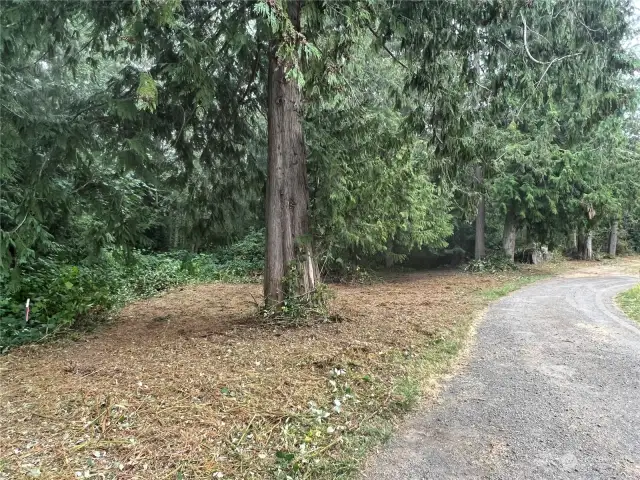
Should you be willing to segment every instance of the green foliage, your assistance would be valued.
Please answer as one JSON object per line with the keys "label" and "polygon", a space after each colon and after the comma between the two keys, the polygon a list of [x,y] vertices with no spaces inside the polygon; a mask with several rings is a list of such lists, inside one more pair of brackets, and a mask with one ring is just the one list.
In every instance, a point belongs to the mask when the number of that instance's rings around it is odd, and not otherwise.
{"label": "green foliage", "polygon": [[640,285],[633,288],[622,293],[618,295],[616,299],[618,303],[624,312],[631,318],[636,321],[640,323]]}
{"label": "green foliage", "polygon": [[[235,89],[228,84],[238,72],[237,81],[260,73],[256,43],[237,22],[227,22],[225,9],[218,10],[222,33],[212,33],[201,19],[189,28],[183,23],[216,15],[216,6],[195,4],[182,9],[179,1],[159,2],[112,2],[108,4],[85,4],[59,1],[55,6],[29,2],[3,2],[0,30],[4,58],[0,65],[3,127],[0,148],[3,160],[0,169],[0,269],[9,266],[8,249],[19,259],[28,260],[39,254],[46,254],[78,238],[95,251],[108,245],[199,250],[243,236],[258,220],[260,184],[264,177],[256,147],[265,142],[248,138],[261,128],[256,116],[259,90],[254,77],[244,89]],[[78,231],[72,228],[78,217],[93,217],[91,231]],[[218,59],[205,67],[193,59],[208,55]],[[220,34],[234,40],[217,43],[211,40]],[[215,93],[228,95],[224,102],[214,102]],[[238,64],[235,59],[245,56],[251,62]],[[246,123],[231,124],[246,114]],[[226,55],[228,46],[235,54]]]}
{"label": "green foliage", "polygon": [[[118,284],[118,278],[113,282],[104,274],[111,273],[105,268],[90,268],[60,264],[49,260],[41,260],[34,267],[23,273],[23,277],[18,285],[14,286],[5,276],[1,282],[3,291],[8,292],[9,296],[0,298],[4,311],[0,319],[0,351],[4,351],[12,346],[31,341],[41,340],[62,330],[72,327],[79,318],[97,315],[113,306],[114,300],[112,288]],[[25,306],[26,299],[30,299],[30,315],[27,322]]]}
{"label": "green foliage", "polygon": [[[313,200],[312,213],[315,233],[324,250],[336,258],[355,251],[367,256],[386,251],[389,240],[402,248],[443,247],[447,236],[451,234],[448,192],[434,184],[430,175],[434,160],[433,150],[421,137],[405,130],[405,117],[395,104],[394,97],[402,89],[403,73],[391,58],[381,58],[376,66],[367,60],[371,54],[370,37],[365,37],[348,51],[350,62],[341,68],[345,89],[336,93],[329,87],[316,83],[311,95],[319,100],[307,112],[307,138],[310,150],[309,159]],[[322,88],[329,88],[329,96]]]}
{"label": "green foliage", "polygon": [[[195,282],[249,282],[258,280],[263,266],[264,244],[264,232],[254,232],[241,241],[212,253],[193,255],[187,252],[174,252],[166,254],[145,254],[139,251],[128,252],[120,250],[105,251],[92,261],[70,265],[61,260],[41,259],[23,272],[20,278],[12,280],[7,274],[0,278],[0,286],[4,293],[0,301],[0,352],[19,344],[46,339],[62,331],[104,321],[112,309],[135,299],[151,296],[178,285]],[[29,321],[25,322],[25,303],[28,298],[31,302],[31,311]]]}
{"label": "green foliage", "polygon": [[[177,1],[44,2],[6,0],[0,4],[0,106],[2,117],[0,146],[0,271],[8,336],[38,338],[76,323],[78,317],[188,281],[254,279],[261,269],[264,246],[263,222],[267,148],[267,61],[272,50],[304,92],[303,115],[307,148],[312,242],[330,271],[357,282],[368,281],[353,265],[368,265],[383,255],[400,262],[418,248],[437,255],[437,249],[468,248],[469,222],[483,197],[487,212],[487,246],[499,247],[506,211],[515,212],[522,240],[562,244],[568,232],[594,233],[596,246],[604,245],[607,226],[619,222],[621,247],[640,249],[640,184],[639,125],[635,113],[634,57],[622,46],[632,32],[629,0],[570,0],[566,5],[551,1],[449,2],[304,2],[296,4],[280,1],[181,2]],[[19,316],[27,297],[33,300],[33,321],[28,327]],[[491,257],[469,268],[483,271],[503,268]],[[294,25],[288,8],[301,6],[301,29]],[[475,166],[484,172],[483,182],[474,177]]]}
{"label": "green foliage", "polygon": [[380,281],[380,277],[370,268],[348,261],[345,262],[342,258],[332,259],[329,261],[327,257],[323,274],[326,281],[351,285],[369,285]]}
{"label": "green foliage", "polygon": [[[309,293],[294,295],[288,295],[280,302],[266,307],[261,310],[262,319],[267,323],[287,327],[307,326],[312,324],[339,320],[339,317],[331,316],[327,308],[328,303],[331,297],[331,292],[326,284],[320,283]],[[293,277],[297,283],[296,273],[292,272],[285,279],[285,286]]]}
{"label": "green foliage", "polygon": [[264,230],[258,230],[250,233],[241,240],[232,244],[227,247],[218,249],[213,255],[216,260],[216,264],[227,271],[230,278],[236,278],[244,276],[248,273],[254,273],[262,271],[264,263],[265,241],[265,234]]}
{"label": "green foliage", "polygon": [[295,261],[290,263],[288,271],[283,280],[284,299],[272,304],[267,304],[261,311],[263,320],[269,323],[287,327],[309,325],[316,323],[337,320],[329,314],[327,306],[332,294],[325,283],[318,283],[309,291],[301,291],[300,284],[299,262]]}
{"label": "green foliage", "polygon": [[623,247],[621,253],[630,253],[631,251],[640,252],[640,208],[639,211],[633,212],[629,212],[623,216],[623,223],[619,243],[621,243]]}
{"label": "green foliage", "polygon": [[139,85],[136,92],[138,97],[138,108],[145,109],[152,111],[156,109],[158,93],[157,88],[153,79],[148,73],[144,72],[140,75]]}
{"label": "green foliage", "polygon": [[517,268],[513,261],[507,258],[501,253],[495,253],[480,259],[475,259],[468,262],[464,267],[464,271],[475,273],[495,273],[516,270]]}

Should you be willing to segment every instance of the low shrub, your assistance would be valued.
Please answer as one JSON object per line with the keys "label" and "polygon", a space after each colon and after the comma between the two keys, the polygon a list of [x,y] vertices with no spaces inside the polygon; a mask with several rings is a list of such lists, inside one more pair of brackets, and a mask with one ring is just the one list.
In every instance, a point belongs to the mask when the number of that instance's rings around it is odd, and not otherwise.
{"label": "low shrub", "polygon": [[380,281],[380,278],[375,271],[367,267],[349,263],[338,266],[331,265],[332,268],[327,270],[324,276],[325,280],[331,283],[336,283],[352,285],[369,285]]}
{"label": "low shrub", "polygon": [[496,254],[491,254],[481,259],[475,259],[468,262],[463,268],[464,271],[475,273],[494,273],[506,271],[516,270],[517,268],[514,262],[507,258],[502,253],[494,253]]}
{"label": "low shrub", "polygon": [[[264,233],[258,230],[239,242],[211,253],[194,255],[187,252],[149,253],[138,251],[127,252],[120,250],[103,251],[96,259],[70,264],[55,258],[41,258],[27,266],[23,266],[19,277],[9,270],[0,273],[0,352],[4,352],[13,346],[43,340],[61,332],[82,325],[86,326],[104,320],[109,312],[135,299],[152,296],[177,285],[196,282],[249,282],[259,280],[263,266]],[[27,322],[25,306],[26,300],[30,299],[30,314]]]}
{"label": "low shrub", "polygon": [[[72,327],[80,317],[85,317],[106,311],[112,307],[115,299],[109,286],[109,277],[105,276],[104,271],[85,267],[57,264],[49,259],[45,259],[23,273],[19,283],[12,282],[5,275],[0,282],[0,286],[3,292],[9,292],[9,296],[0,296],[0,352],[6,351],[9,347],[42,339],[55,334],[64,329]],[[26,313],[26,300],[30,301],[30,311],[27,319]]]}

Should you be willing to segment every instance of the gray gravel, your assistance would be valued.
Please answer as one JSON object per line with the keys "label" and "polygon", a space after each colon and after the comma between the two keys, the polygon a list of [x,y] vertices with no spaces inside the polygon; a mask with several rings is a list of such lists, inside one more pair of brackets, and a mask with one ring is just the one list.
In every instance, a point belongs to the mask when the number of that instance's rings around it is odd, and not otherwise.
{"label": "gray gravel", "polygon": [[628,277],[556,278],[533,285],[493,304],[481,324],[467,366],[446,385],[438,402],[409,421],[365,470],[364,478],[369,480],[398,479],[589,479],[640,478],[640,329],[613,306],[614,295],[632,286],[639,279]]}

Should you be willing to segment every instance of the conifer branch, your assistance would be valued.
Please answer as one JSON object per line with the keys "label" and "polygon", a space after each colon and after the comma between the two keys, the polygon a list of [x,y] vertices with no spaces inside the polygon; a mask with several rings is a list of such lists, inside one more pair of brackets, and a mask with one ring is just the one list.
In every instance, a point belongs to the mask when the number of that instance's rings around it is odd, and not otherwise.
{"label": "conifer branch", "polygon": [[[383,41],[381,41],[382,46],[385,51],[390,55],[392,59],[404,68],[404,69],[409,70],[408,66],[405,64],[393,54]],[[371,26],[368,26],[368,28],[373,35],[378,39],[381,40],[380,38],[372,28]]]}
{"label": "conifer branch", "polygon": [[542,81],[548,71],[553,64],[568,58],[581,55],[581,52],[570,54],[560,57],[555,58],[548,62],[542,61],[535,58],[531,53],[529,49],[528,43],[528,39],[527,34],[528,28],[525,16],[521,12],[521,16],[523,23],[523,28],[524,44],[525,50],[529,58],[534,62],[541,65],[546,65],[545,70],[536,84],[536,87],[538,87]]}
{"label": "conifer branch", "polygon": [[10,235],[11,235],[17,232],[22,226],[25,222],[28,216],[28,212],[27,212],[24,217],[22,221],[12,230],[7,233]]}

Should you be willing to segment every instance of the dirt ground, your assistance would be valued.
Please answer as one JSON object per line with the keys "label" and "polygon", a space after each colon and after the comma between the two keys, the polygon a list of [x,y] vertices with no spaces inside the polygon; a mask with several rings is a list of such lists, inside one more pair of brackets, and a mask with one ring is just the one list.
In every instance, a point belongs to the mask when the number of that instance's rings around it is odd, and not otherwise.
{"label": "dirt ground", "polygon": [[568,278],[611,275],[640,275],[640,256],[626,257],[614,261],[600,262],[576,262],[575,268],[570,268],[563,276]]}
{"label": "dirt ground", "polygon": [[339,458],[344,434],[359,428],[366,420],[386,409],[394,401],[396,380],[401,377],[414,350],[437,341],[483,307],[478,293],[509,281],[510,275],[472,275],[456,272],[403,274],[372,285],[333,286],[332,310],[339,312],[344,321],[294,329],[263,326],[255,316],[261,286],[216,284],[183,287],[151,299],[135,302],[122,310],[113,325],[78,340],[23,347],[0,358],[0,479],[35,478],[58,479],[81,478],[153,479],[222,478],[274,478],[275,465],[291,462],[287,452],[295,451],[309,463],[324,457]]}

